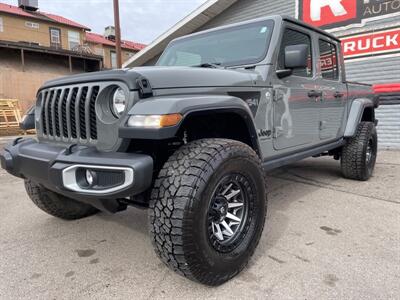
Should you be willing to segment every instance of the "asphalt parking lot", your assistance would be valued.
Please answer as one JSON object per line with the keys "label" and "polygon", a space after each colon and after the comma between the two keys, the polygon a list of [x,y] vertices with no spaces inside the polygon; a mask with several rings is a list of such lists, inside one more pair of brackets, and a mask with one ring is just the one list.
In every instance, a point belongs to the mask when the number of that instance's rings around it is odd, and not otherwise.
{"label": "asphalt parking lot", "polygon": [[268,176],[269,204],[267,223],[259,246],[248,267],[233,280],[217,288],[210,288],[189,281],[168,270],[157,258],[153,251],[147,232],[147,212],[131,208],[117,215],[100,214],[83,220],[68,222],[48,216],[33,205],[26,195],[21,181],[0,170],[0,299],[141,299],[171,298],[176,299],[245,299],[400,299],[400,151],[381,151],[379,156],[374,177],[368,182],[348,181],[340,176],[339,163],[330,158],[309,159],[275,171]]}

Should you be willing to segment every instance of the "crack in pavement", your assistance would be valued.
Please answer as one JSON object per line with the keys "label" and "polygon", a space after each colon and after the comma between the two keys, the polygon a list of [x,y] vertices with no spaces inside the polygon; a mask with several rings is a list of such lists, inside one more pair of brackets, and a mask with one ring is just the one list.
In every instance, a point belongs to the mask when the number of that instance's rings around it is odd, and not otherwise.
{"label": "crack in pavement", "polygon": [[340,185],[336,185],[313,179],[309,178],[306,177],[295,173],[288,170],[286,173],[295,177],[302,179],[307,182],[313,182],[317,184],[319,184],[323,186],[329,186],[336,187],[340,188],[341,186]]}
{"label": "crack in pavement", "polygon": [[275,178],[288,181],[293,182],[304,184],[327,189],[334,191],[342,192],[347,194],[354,195],[371,199],[390,203],[395,204],[400,204],[400,202],[383,198],[360,194],[341,189],[335,188],[329,185],[321,184],[317,184],[317,183],[298,180],[292,178],[288,178],[279,176],[275,176]]}
{"label": "crack in pavement", "polygon": [[391,165],[396,166],[400,166],[400,163],[390,163],[380,162],[376,162],[377,165],[389,165],[390,166]]}
{"label": "crack in pavement", "polygon": [[[274,249],[275,248],[291,256],[292,257],[297,259],[303,262],[307,263],[311,263],[311,260],[308,259],[304,257],[290,251],[276,245],[274,245]],[[270,243],[267,242],[268,246]]]}

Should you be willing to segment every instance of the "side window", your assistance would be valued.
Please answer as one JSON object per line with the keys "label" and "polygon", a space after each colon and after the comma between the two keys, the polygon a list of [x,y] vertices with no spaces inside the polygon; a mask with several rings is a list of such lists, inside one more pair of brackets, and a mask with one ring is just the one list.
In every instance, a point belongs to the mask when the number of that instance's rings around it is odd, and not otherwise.
{"label": "side window", "polygon": [[0,32],[3,32],[4,31],[3,26],[3,20],[1,16],[0,19]]}
{"label": "side window", "polygon": [[36,23],[27,21],[26,23],[25,21],[25,27],[27,27],[33,29],[38,29],[40,28],[39,23]]}
{"label": "side window", "polygon": [[322,78],[332,80],[339,80],[339,73],[337,53],[336,45],[333,44],[324,40],[319,40],[319,53],[320,57],[319,60],[321,68]]}
{"label": "side window", "polygon": [[51,47],[60,48],[61,46],[61,30],[57,28],[51,28],[49,29],[50,35],[50,43]]}
{"label": "side window", "polygon": [[284,32],[281,46],[280,51],[278,64],[281,69],[285,69],[284,55],[285,47],[293,45],[304,44],[308,45],[308,66],[305,68],[300,68],[293,70],[293,75],[305,77],[312,77],[313,75],[312,49],[312,44],[310,36],[304,33],[291,29],[286,28]]}
{"label": "side window", "polygon": [[72,50],[76,49],[80,44],[80,33],[75,31],[68,31],[68,37],[69,49]]}
{"label": "side window", "polygon": [[113,69],[117,68],[117,61],[116,52],[114,51],[110,51],[111,69],[112,67]]}

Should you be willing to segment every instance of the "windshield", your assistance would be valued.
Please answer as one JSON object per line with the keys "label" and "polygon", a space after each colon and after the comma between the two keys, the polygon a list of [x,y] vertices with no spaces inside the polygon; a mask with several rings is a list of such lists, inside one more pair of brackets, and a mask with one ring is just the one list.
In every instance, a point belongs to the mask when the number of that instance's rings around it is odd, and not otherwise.
{"label": "windshield", "polygon": [[265,58],[269,45],[274,23],[272,20],[253,23],[196,35],[181,39],[171,42],[160,58],[156,65],[161,66],[201,66],[207,64],[226,66],[232,66],[254,64],[261,61]]}

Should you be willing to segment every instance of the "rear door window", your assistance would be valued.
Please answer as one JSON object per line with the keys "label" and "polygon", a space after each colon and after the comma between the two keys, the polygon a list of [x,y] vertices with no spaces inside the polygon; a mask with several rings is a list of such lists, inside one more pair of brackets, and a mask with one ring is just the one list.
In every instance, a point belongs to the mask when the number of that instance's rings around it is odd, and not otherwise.
{"label": "rear door window", "polygon": [[321,69],[322,78],[330,80],[339,80],[339,72],[338,63],[337,50],[336,45],[327,41],[320,39],[319,42],[319,61]]}

